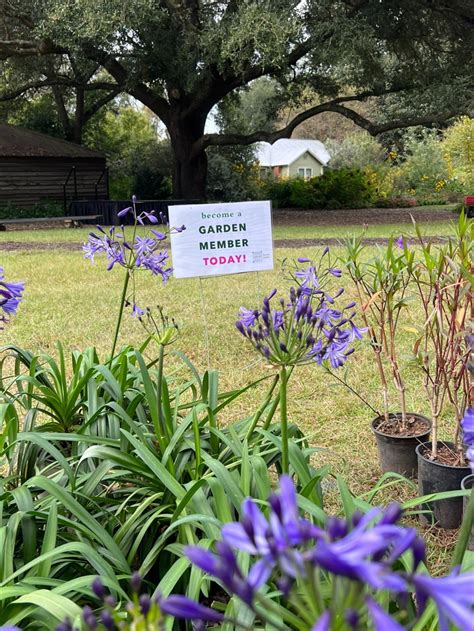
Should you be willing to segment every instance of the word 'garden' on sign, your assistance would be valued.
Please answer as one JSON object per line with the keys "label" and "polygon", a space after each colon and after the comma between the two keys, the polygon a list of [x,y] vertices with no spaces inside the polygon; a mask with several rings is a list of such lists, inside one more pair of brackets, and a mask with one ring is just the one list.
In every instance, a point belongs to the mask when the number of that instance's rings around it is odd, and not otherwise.
{"label": "word 'garden' on sign", "polygon": [[169,206],[170,226],[186,225],[186,230],[179,233],[171,233],[171,243],[174,274],[176,278],[230,274],[273,269],[273,249],[271,215],[271,205],[269,201],[220,204],[190,205]]}

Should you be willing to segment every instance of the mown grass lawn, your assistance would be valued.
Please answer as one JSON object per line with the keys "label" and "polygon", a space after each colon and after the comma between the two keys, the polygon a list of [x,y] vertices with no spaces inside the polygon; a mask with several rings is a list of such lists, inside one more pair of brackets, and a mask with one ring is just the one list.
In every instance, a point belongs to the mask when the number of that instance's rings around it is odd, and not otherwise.
{"label": "mown grass lawn", "polygon": [[[294,226],[274,225],[273,230],[273,236],[275,240],[301,238],[309,239],[326,238],[336,238],[343,239],[348,236],[364,233],[366,237],[386,237],[404,235],[412,237],[415,233],[412,223],[404,223],[402,224],[390,224],[370,225],[364,230],[361,225],[347,226],[327,226],[323,225],[313,226]],[[76,229],[52,229],[20,230],[0,232],[0,248],[2,242],[12,241],[19,242],[29,242],[54,243],[64,242],[81,244],[86,240],[90,231],[95,229],[93,225]],[[426,223],[422,224],[422,233],[428,236],[444,236],[451,233],[451,222],[438,221],[440,222]]]}
{"label": "mown grass lawn", "polygon": [[[82,231],[51,231],[66,234],[78,242],[78,252],[56,251],[2,252],[1,263],[11,280],[24,280],[26,284],[25,299],[14,322],[2,333],[2,341],[35,350],[54,351],[57,340],[73,350],[95,345],[104,358],[110,350],[123,277],[120,268],[107,272],[100,257],[94,265],[84,259],[79,249]],[[264,375],[271,375],[274,371],[257,357],[236,330],[234,324],[240,306],[254,307],[273,287],[284,288],[289,285],[280,272],[280,263],[285,257],[316,256],[318,248],[276,249],[275,271],[204,279],[172,280],[165,286],[147,274],[140,276],[139,293],[141,306],[164,305],[169,315],[174,317],[180,325],[181,334],[174,347],[186,353],[201,371],[209,367],[219,369],[222,389],[229,389],[244,385]],[[338,385],[315,365],[297,369],[290,383],[289,418],[304,430],[312,444],[323,450],[314,456],[316,464],[332,464],[334,473],[343,473],[354,493],[368,492],[380,475],[375,445],[369,426],[373,413],[358,399]],[[371,350],[363,343],[347,364],[347,379],[377,409],[381,409],[381,394]],[[415,368],[409,368],[405,374],[408,385],[408,409],[429,415],[429,407],[421,389],[421,379]],[[265,385],[260,385],[234,406],[223,422],[228,422],[252,411],[261,400]],[[126,316],[120,339],[122,343],[139,345],[144,340],[144,332],[138,320]],[[447,538],[434,531],[429,538],[437,544],[432,547],[432,560],[441,570],[444,566]],[[381,499],[414,495],[414,489],[406,484],[393,486]],[[404,333],[403,352],[408,357],[413,338],[408,329]],[[406,327],[419,319],[420,315],[411,307],[404,318]],[[170,367],[177,367],[177,360],[171,356],[167,359]],[[17,233],[27,241],[37,237],[36,232],[28,238],[26,233]],[[341,254],[341,249],[333,248],[333,256]],[[354,297],[349,288],[348,301]],[[289,227],[285,233],[290,234],[294,228]],[[66,240],[55,233],[58,241]],[[445,426],[444,437],[450,436]],[[392,404],[397,409],[395,396]]]}

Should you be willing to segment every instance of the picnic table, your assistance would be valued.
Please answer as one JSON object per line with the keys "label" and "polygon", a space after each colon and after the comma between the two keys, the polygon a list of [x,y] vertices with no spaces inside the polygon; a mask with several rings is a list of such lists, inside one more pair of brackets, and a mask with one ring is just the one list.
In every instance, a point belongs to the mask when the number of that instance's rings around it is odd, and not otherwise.
{"label": "picnic table", "polygon": [[38,223],[62,223],[64,227],[77,228],[83,223],[95,223],[102,218],[102,215],[76,215],[74,216],[69,216],[33,218],[9,219],[0,219],[0,231],[5,231],[8,225],[37,224]]}

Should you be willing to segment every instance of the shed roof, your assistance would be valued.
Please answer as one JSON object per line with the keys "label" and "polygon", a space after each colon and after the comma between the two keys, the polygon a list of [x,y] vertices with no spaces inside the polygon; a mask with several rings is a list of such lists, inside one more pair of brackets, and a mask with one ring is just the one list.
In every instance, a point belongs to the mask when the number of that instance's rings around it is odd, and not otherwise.
{"label": "shed roof", "polygon": [[6,124],[0,124],[0,157],[33,157],[66,158],[104,158],[105,156],[100,152],[34,131]]}
{"label": "shed roof", "polygon": [[324,166],[329,162],[330,156],[322,142],[317,140],[305,139],[280,139],[271,145],[266,143],[257,143],[257,157],[261,166],[268,167],[290,165],[306,152],[308,152],[319,162]]}

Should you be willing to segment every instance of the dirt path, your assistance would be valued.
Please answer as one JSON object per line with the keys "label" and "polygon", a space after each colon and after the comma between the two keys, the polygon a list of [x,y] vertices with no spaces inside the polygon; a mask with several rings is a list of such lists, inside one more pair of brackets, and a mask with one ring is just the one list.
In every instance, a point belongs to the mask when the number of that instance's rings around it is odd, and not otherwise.
{"label": "dirt path", "polygon": [[[273,210],[273,225],[314,227],[323,226],[352,226],[356,228],[373,225],[411,223],[412,217],[419,223],[426,224],[451,221],[454,217],[452,210],[448,208],[436,208],[425,207],[421,208],[369,209],[321,210]],[[0,251],[69,251],[76,252],[80,251],[80,242],[65,242],[15,241],[13,231],[11,239],[4,241],[0,240]],[[325,245],[338,245],[341,240],[337,238],[291,238],[274,240],[275,248],[287,248],[310,247]],[[388,244],[388,238],[379,237],[375,238],[366,238],[362,241],[367,244]],[[430,237],[430,241],[439,242],[442,237]],[[170,247],[167,243],[163,247]]]}
{"label": "dirt path", "polygon": [[[0,252],[19,251],[28,251],[32,252],[47,251],[58,251],[81,252],[81,247],[78,243],[64,242],[25,242],[5,241],[0,243]],[[314,239],[294,238],[292,239],[280,239],[274,240],[274,248],[301,248],[323,246],[339,246],[343,240],[338,238],[326,238]],[[363,238],[362,243],[369,245],[373,245],[377,244],[384,245],[388,244],[389,239],[383,237]],[[430,236],[425,239],[435,243],[443,242],[446,238],[434,236]],[[163,244],[163,249],[168,249],[170,244]]]}
{"label": "dirt path", "polygon": [[450,208],[430,207],[416,207],[412,208],[376,209],[378,208],[358,209],[326,210],[273,210],[273,220],[275,225],[296,226],[332,226],[351,225],[356,226],[388,224],[411,223],[412,217],[419,223],[445,222],[453,220],[455,216]]}

